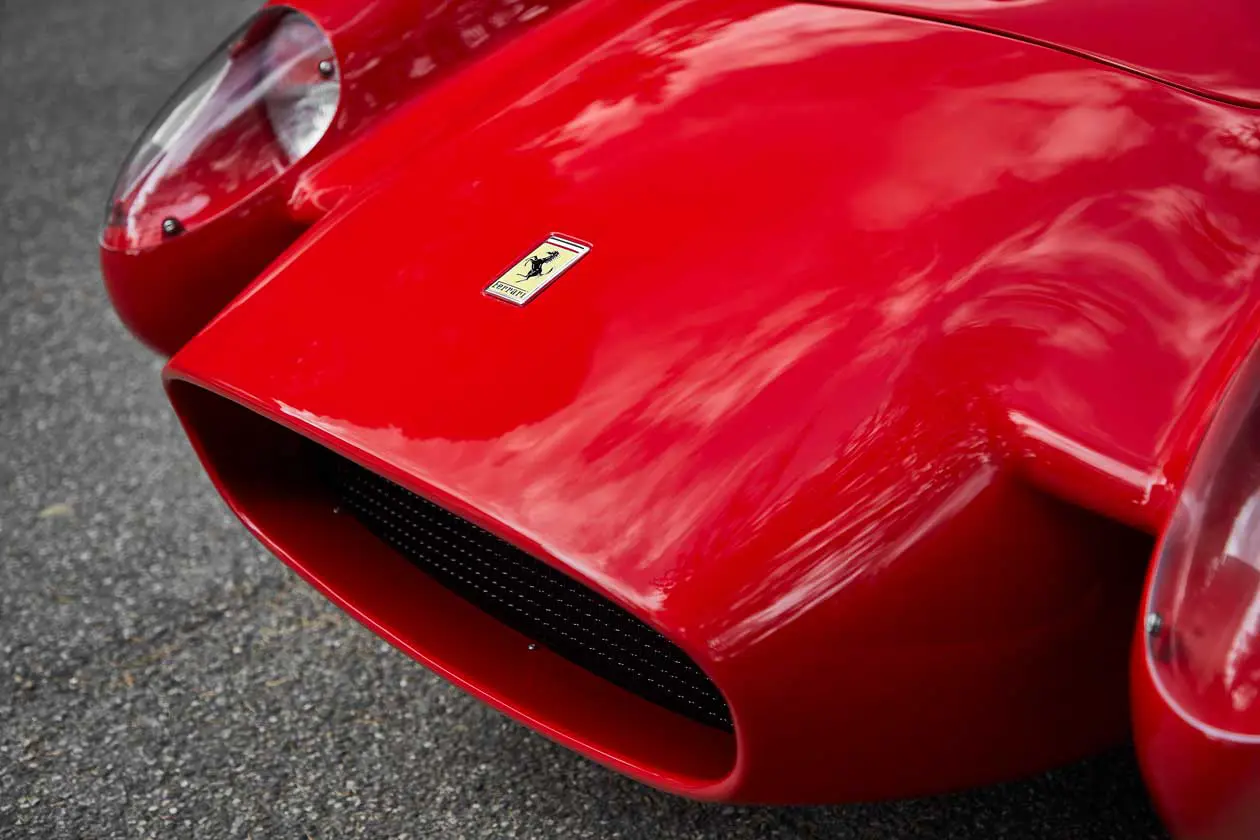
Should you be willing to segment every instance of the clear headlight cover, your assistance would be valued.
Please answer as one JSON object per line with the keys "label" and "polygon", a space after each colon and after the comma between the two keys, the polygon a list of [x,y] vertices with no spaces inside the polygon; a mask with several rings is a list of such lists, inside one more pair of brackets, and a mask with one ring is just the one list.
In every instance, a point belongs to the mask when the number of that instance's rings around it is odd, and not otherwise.
{"label": "clear headlight cover", "polygon": [[1221,738],[1260,743],[1260,352],[1254,352],[1230,388],[1192,464],[1176,510],[1164,535],[1147,615],[1147,657],[1157,685],[1167,701],[1191,722]]}
{"label": "clear headlight cover", "polygon": [[339,70],[331,43],[315,24],[295,10],[265,9],[240,29],[193,74],[151,124],[123,166],[109,203],[105,243],[133,249],[146,247],[199,226],[248,197],[311,152],[331,126],[340,98]]}

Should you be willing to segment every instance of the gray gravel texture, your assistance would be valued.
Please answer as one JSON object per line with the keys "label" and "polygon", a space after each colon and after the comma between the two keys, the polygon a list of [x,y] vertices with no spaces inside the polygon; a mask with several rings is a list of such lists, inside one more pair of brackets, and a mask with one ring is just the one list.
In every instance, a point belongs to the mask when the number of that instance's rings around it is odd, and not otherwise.
{"label": "gray gravel texture", "polygon": [[771,838],[1140,838],[1161,836],[1128,749],[1030,780],[949,797],[853,807],[773,809],[702,805],[659,793],[613,774],[512,723],[442,682],[332,608],[250,540],[205,480],[159,390],[160,362],[131,340],[108,308],[95,265],[95,236],[108,189],[128,146],[169,92],[249,9],[240,0],[0,0],[0,835],[7,837],[304,837]]}

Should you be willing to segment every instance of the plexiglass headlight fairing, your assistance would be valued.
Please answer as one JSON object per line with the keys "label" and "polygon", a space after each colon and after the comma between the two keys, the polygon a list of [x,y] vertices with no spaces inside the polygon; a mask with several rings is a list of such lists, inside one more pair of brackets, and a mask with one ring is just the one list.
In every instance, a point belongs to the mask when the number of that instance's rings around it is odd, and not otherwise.
{"label": "plexiglass headlight fairing", "polygon": [[1219,739],[1260,743],[1260,351],[1254,350],[1231,385],[1196,454],[1160,548],[1146,619],[1146,657],[1157,687],[1171,707],[1192,724]]}
{"label": "plexiglass headlight fairing", "polygon": [[241,202],[308,155],[331,127],[340,99],[340,75],[335,53],[326,35],[307,17],[291,9],[275,8],[263,10],[239,30],[196,71],[151,124],[123,166],[110,200],[104,240],[106,245],[121,250],[141,250],[200,227]]}

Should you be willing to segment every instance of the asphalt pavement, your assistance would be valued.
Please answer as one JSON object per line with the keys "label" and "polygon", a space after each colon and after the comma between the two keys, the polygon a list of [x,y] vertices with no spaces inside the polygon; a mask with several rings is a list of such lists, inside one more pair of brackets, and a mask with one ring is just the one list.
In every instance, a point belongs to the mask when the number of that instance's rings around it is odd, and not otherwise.
{"label": "asphalt pavement", "polygon": [[199,468],[160,392],[160,362],[128,336],[108,307],[96,266],[95,239],[112,179],[132,140],[175,86],[251,7],[235,0],[0,0],[0,837],[502,838],[1029,838],[1130,840],[1161,836],[1128,748],[1035,779],[953,796],[873,805],[817,808],[736,808],[693,803],[643,787],[550,743],[443,683],[329,605],[255,544],[226,510]]}

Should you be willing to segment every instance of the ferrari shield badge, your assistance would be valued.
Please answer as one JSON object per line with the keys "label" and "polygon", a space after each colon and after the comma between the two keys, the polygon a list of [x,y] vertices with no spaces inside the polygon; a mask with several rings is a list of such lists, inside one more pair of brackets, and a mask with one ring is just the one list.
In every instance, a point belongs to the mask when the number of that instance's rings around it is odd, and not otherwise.
{"label": "ferrari shield badge", "polygon": [[484,293],[517,305],[524,305],[580,260],[590,250],[590,246],[581,244],[553,233],[546,240],[487,287]]}

